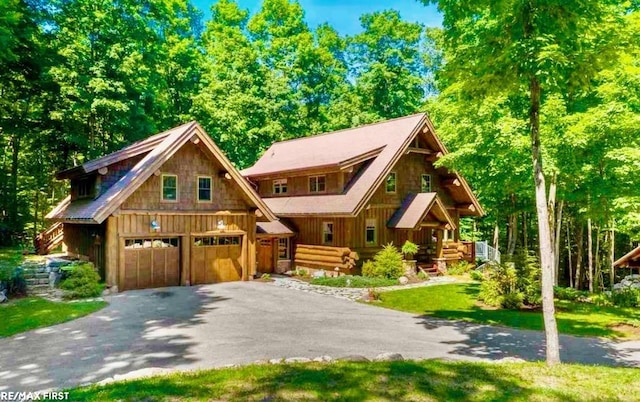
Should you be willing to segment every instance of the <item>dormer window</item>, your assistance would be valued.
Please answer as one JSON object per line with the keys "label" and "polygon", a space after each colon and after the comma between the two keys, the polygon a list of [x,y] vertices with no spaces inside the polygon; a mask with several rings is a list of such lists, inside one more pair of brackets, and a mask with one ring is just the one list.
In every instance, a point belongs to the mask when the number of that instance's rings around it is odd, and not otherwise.
{"label": "dormer window", "polygon": [[326,188],[326,177],[324,176],[312,176],[310,177],[309,178],[309,192],[314,193],[320,193],[325,192]]}
{"label": "dormer window", "polygon": [[273,180],[273,194],[286,194],[287,192],[287,179],[275,179],[277,180]]}
{"label": "dormer window", "polygon": [[91,184],[89,180],[85,179],[86,180],[81,180],[78,182],[76,196],[78,198],[88,198],[92,196],[92,189]]}
{"label": "dormer window", "polygon": [[396,178],[396,174],[395,172],[391,172],[387,177],[386,182],[386,193],[396,193],[397,183]]}

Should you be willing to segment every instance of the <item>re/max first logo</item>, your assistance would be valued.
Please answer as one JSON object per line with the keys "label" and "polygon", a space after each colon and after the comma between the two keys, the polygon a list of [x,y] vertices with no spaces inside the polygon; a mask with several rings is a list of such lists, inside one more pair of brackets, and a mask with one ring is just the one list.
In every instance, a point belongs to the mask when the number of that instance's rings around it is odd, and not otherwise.
{"label": "re/max first logo", "polygon": [[69,392],[10,392],[0,391],[0,401],[25,401],[48,400],[68,400],[69,396]]}

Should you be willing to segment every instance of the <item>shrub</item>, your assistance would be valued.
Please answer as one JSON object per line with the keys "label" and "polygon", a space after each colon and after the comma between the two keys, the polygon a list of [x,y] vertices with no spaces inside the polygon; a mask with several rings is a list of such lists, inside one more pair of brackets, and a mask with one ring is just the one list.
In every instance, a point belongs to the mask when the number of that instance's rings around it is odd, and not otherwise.
{"label": "shrub", "polygon": [[271,275],[268,273],[264,273],[261,275],[261,279],[265,280],[269,280],[271,279]]}
{"label": "shrub", "polygon": [[407,260],[412,260],[415,254],[416,255],[419,251],[419,246],[416,244],[407,240],[404,244],[401,249],[402,254],[404,254]]}
{"label": "shrub", "polygon": [[457,262],[450,265],[447,270],[447,273],[451,275],[463,275],[469,272],[470,272],[473,267],[474,266],[466,261],[462,260]]}
{"label": "shrub", "polygon": [[370,288],[369,287],[367,297],[368,295],[368,300],[375,301],[380,300],[380,291],[374,288]]}
{"label": "shrub", "polygon": [[430,279],[429,275],[425,272],[421,270],[420,270],[417,275],[418,278],[422,280],[428,280]]}
{"label": "shrub", "polygon": [[622,307],[640,307],[640,289],[635,287],[623,287],[613,291],[611,294],[611,300],[615,306]]}
{"label": "shrub", "polygon": [[508,293],[502,296],[500,303],[500,306],[505,309],[516,310],[520,309],[522,306],[524,297],[522,293],[518,292]]}
{"label": "shrub", "polygon": [[80,263],[76,264],[73,264],[67,278],[60,283],[60,288],[66,291],[64,297],[72,299],[79,298],[83,298],[100,296],[103,289],[103,285],[99,283],[100,277],[94,268],[93,264],[89,263]]}
{"label": "shrub", "polygon": [[566,287],[554,286],[554,297],[560,300],[575,301],[586,298],[588,296],[588,292],[580,291],[576,289],[570,287]]}
{"label": "shrub", "polygon": [[367,260],[367,261],[363,263],[362,270],[362,275],[368,277],[372,277],[376,276],[376,267],[374,262],[370,260]]}
{"label": "shrub", "polygon": [[304,269],[298,268],[296,268],[292,273],[293,276],[297,276],[304,277],[308,275],[308,271]]}
{"label": "shrub", "polygon": [[588,301],[598,306],[602,306],[606,307],[613,306],[613,303],[611,297],[608,293],[600,293],[598,294],[591,295],[588,297]]}
{"label": "shrub", "polygon": [[479,294],[479,299],[489,305],[499,307],[501,306],[505,295],[509,294],[518,293],[523,294],[517,290],[517,272],[514,266],[505,264],[496,267],[488,271],[488,275],[482,283]]}
{"label": "shrub", "polygon": [[373,268],[371,265],[363,266],[363,274],[370,277],[374,277],[396,279],[404,274],[402,255],[391,242],[383,247],[384,248],[374,256]]}
{"label": "shrub", "polygon": [[476,270],[472,270],[471,272],[470,270],[470,276],[473,280],[481,282],[484,280],[484,274],[480,271]]}

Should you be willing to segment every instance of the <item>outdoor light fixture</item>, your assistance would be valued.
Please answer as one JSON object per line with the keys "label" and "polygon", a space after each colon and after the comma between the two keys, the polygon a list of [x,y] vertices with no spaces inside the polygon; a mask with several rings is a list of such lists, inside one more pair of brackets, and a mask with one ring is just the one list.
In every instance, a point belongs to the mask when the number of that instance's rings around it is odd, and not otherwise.
{"label": "outdoor light fixture", "polygon": [[160,226],[156,220],[152,220],[150,224],[152,230],[155,231],[156,231],[160,230]]}
{"label": "outdoor light fixture", "polygon": [[217,229],[221,231],[224,231],[226,227],[223,220],[219,220],[217,224]]}

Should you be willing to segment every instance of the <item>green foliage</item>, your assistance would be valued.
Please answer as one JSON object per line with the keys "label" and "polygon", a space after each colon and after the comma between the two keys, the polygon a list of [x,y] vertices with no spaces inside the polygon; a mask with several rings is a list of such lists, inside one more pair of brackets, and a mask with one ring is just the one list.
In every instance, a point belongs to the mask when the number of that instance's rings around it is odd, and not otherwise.
{"label": "green foliage", "polygon": [[640,307],[640,288],[630,287],[624,287],[617,290],[612,291],[610,299],[615,306],[622,307]]}
{"label": "green foliage", "polygon": [[503,295],[500,301],[500,307],[511,310],[517,310],[521,308],[523,303],[524,297],[523,293],[515,292],[513,293],[508,293]]}
{"label": "green foliage", "polygon": [[406,259],[411,260],[419,251],[419,246],[416,244],[407,240],[403,245],[401,249],[402,254],[404,254],[406,258]]}
{"label": "green foliage", "polygon": [[309,274],[308,270],[301,268],[297,268],[296,266],[296,268],[292,273],[293,276],[305,277],[309,275]]}
{"label": "green foliage", "polygon": [[479,295],[479,299],[489,305],[498,307],[502,306],[505,296],[516,293],[523,297],[522,292],[517,289],[517,272],[514,266],[507,264],[502,264],[489,270],[488,273],[487,278],[482,282]]}
{"label": "green foliage", "polygon": [[372,263],[366,262],[364,263],[362,271],[364,276],[380,278],[396,279],[404,274],[402,255],[392,243],[390,243],[382,247],[384,248],[376,254]]}
{"label": "green foliage", "polygon": [[380,300],[380,295],[381,295],[380,291],[375,288],[369,288],[367,294],[369,302],[370,301],[376,301]]}
{"label": "green foliage", "polygon": [[93,264],[87,262],[74,264],[73,268],[68,274],[67,278],[60,283],[60,288],[66,291],[64,297],[70,299],[87,298],[100,296],[104,287],[103,285],[99,283],[100,277],[94,268]]}
{"label": "green foliage", "polygon": [[421,270],[419,270],[419,272],[417,274],[417,278],[421,279],[422,280],[428,280],[430,279],[429,275],[425,272]]}
{"label": "green foliage", "polygon": [[473,268],[473,265],[469,263],[466,261],[460,260],[448,266],[447,271],[448,274],[453,275],[463,275],[470,272]]}
{"label": "green foliage", "polygon": [[570,287],[566,287],[554,286],[554,295],[556,299],[563,300],[572,301],[585,300],[589,295],[589,293],[585,291],[580,291],[576,289]]}
{"label": "green foliage", "polygon": [[269,280],[271,279],[271,275],[268,273],[263,273],[260,278],[264,280]]}
{"label": "green foliage", "polygon": [[483,272],[476,270],[471,270],[470,272],[470,276],[472,280],[478,281],[480,282],[484,280],[484,276]]}
{"label": "green foliage", "polygon": [[327,277],[313,278],[310,284],[334,287],[370,288],[375,287],[381,287],[397,285],[397,280],[376,277],[343,275],[344,276],[332,277]]}

